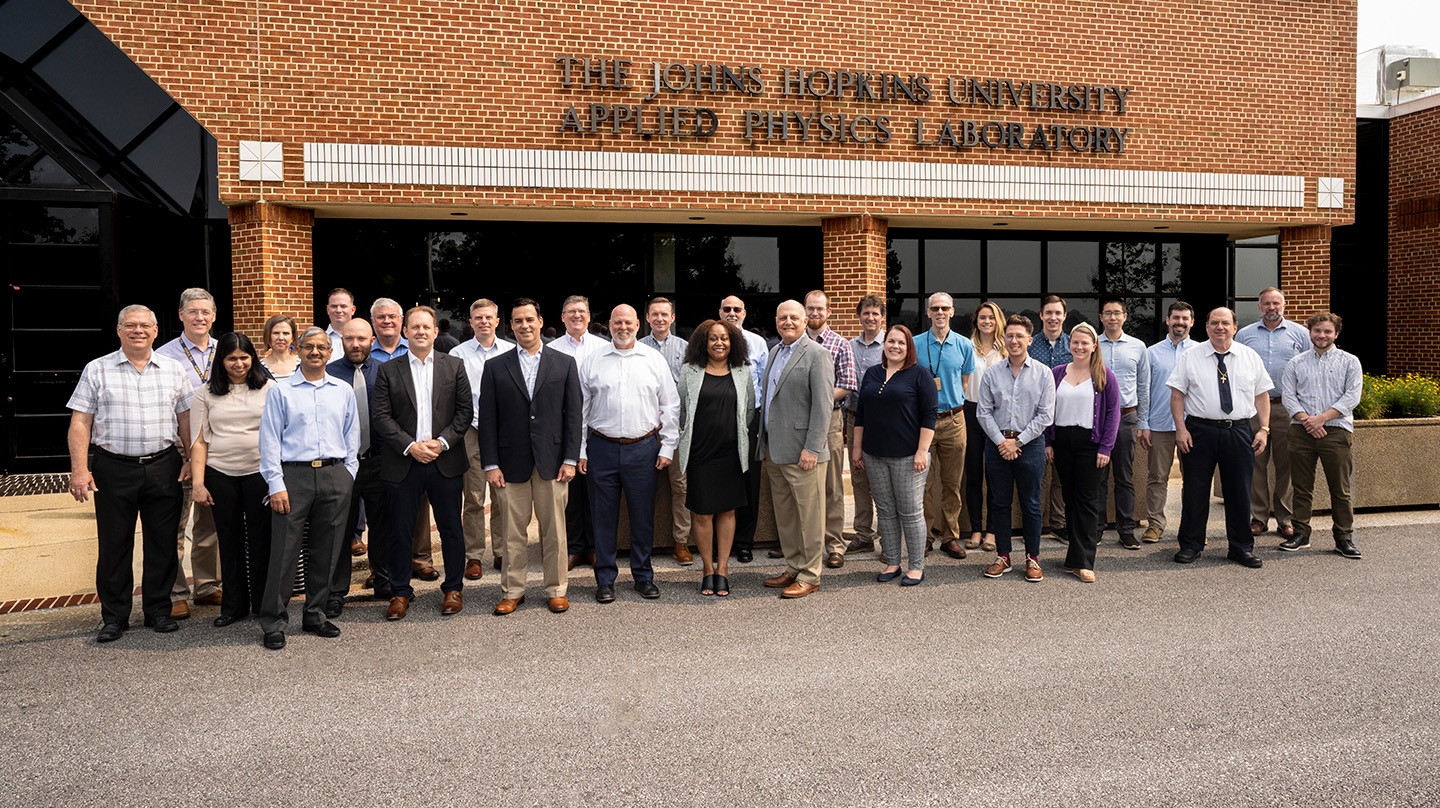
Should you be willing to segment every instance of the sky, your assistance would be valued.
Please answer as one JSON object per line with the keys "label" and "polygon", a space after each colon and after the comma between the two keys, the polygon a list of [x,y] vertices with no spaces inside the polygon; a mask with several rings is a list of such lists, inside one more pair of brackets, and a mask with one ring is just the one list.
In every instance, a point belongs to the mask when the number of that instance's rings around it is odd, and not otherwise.
{"label": "sky", "polygon": [[1359,0],[1358,15],[1357,52],[1383,45],[1411,45],[1423,47],[1440,56],[1440,0]]}

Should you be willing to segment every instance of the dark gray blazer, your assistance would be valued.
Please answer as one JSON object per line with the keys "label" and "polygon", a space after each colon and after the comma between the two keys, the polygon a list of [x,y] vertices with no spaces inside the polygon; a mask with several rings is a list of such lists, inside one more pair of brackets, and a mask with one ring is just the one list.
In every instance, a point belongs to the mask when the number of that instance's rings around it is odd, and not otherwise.
{"label": "dark gray blazer", "polygon": [[[372,439],[383,442],[381,478],[389,482],[403,482],[414,460],[403,453],[415,439],[417,420],[416,392],[408,355],[404,355],[380,364],[376,374],[372,414]],[[463,360],[435,351],[432,393],[432,430],[436,438],[443,438],[450,448],[444,451],[435,462],[437,470],[444,476],[453,478],[464,474],[469,465],[463,438],[472,421],[472,395]]]}
{"label": "dark gray blazer", "polygon": [[543,348],[540,357],[533,400],[527,392],[522,370],[515,350],[509,350],[486,362],[481,379],[477,434],[483,466],[499,466],[507,483],[526,483],[536,470],[543,480],[555,480],[564,461],[579,459],[582,423],[582,395],[574,358],[553,348]]}
{"label": "dark gray blazer", "polygon": [[[771,374],[780,346],[776,346],[769,351],[761,397],[762,411],[760,438],[757,443],[755,459],[763,459],[767,447],[772,461],[784,464],[798,463],[801,449],[812,451],[822,462],[828,459],[828,435],[834,403],[834,361],[828,350],[803,334],[799,339],[775,386],[774,397],[770,399]],[[770,400],[768,419],[763,409],[766,400]]]}

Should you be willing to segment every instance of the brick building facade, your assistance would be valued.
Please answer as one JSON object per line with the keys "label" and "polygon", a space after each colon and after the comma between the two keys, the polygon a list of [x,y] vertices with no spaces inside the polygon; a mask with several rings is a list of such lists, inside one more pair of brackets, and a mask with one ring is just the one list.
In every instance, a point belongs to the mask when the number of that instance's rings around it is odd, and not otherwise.
{"label": "brick building facade", "polygon": [[1440,308],[1440,105],[1399,117],[1390,121],[1388,288],[1389,319],[1387,361],[1389,372],[1440,375],[1440,356],[1428,345],[1432,341],[1426,321],[1430,313]]}

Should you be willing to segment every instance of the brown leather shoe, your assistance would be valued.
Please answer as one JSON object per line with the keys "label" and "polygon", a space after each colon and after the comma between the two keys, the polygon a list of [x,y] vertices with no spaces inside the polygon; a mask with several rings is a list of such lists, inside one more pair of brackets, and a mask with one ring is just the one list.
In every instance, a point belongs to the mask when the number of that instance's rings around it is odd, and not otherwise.
{"label": "brown leather shoe", "polygon": [[523,595],[518,598],[506,598],[501,600],[496,606],[494,610],[494,615],[508,615],[515,611],[519,606],[523,604],[525,599]]}
{"label": "brown leather shoe", "polygon": [[464,573],[465,578],[471,580],[478,580],[482,578],[483,574],[483,562],[477,559],[471,559],[467,561]]}
{"label": "brown leather shoe", "polygon": [[570,604],[565,596],[549,598],[548,607],[551,612],[556,613],[562,613],[568,610]]}
{"label": "brown leather shoe", "polygon": [[683,544],[676,544],[674,548],[674,555],[678,564],[682,566],[688,566],[693,564],[693,557],[687,545]]}
{"label": "brown leather shoe", "polygon": [[1253,535],[1258,536],[1265,532],[1268,524],[1252,518],[1250,521],[1250,528]]}
{"label": "brown leather shoe", "polygon": [[581,563],[582,559],[580,555],[576,554],[570,554],[568,557],[567,570],[572,570]]}
{"label": "brown leather shoe", "polygon": [[764,586],[771,588],[785,588],[796,582],[796,575],[788,571],[779,575],[764,580]]}
{"label": "brown leather shoe", "polygon": [[952,539],[945,542],[941,545],[941,550],[951,557],[957,559],[962,559],[966,557],[966,550],[957,539]]}
{"label": "brown leather shoe", "polygon": [[177,620],[188,619],[190,616],[190,610],[188,602],[183,600],[173,602],[170,617]]}
{"label": "brown leather shoe", "polygon": [[784,554],[783,550],[777,548],[775,549],[771,549],[767,551],[767,557],[774,559],[784,558]]}
{"label": "brown leather shoe", "polygon": [[362,540],[357,538],[351,540],[351,552],[352,556],[361,556],[367,554],[367,544]]}
{"label": "brown leather shoe", "polygon": [[391,621],[403,619],[407,615],[410,598],[398,597],[391,598],[386,614],[386,619]]}
{"label": "brown leather shoe", "polygon": [[441,610],[441,614],[446,616],[455,614],[461,611],[463,606],[462,602],[463,600],[461,591],[445,593],[442,604]]}
{"label": "brown leather shoe", "polygon": [[202,597],[198,597],[193,600],[196,605],[212,605],[217,606],[221,605],[223,596],[221,591],[218,590]]}
{"label": "brown leather shoe", "polygon": [[824,562],[825,566],[829,568],[839,568],[844,567],[845,559],[843,554],[836,552],[831,552],[826,558]]}
{"label": "brown leather shoe", "polygon": [[849,542],[844,550],[846,554],[865,552],[872,552],[876,549],[874,541],[866,541],[857,537]]}
{"label": "brown leather shoe", "polygon": [[432,581],[437,580],[440,576],[439,572],[431,565],[425,564],[414,570],[413,577],[426,581]]}
{"label": "brown leather shoe", "polygon": [[597,557],[596,553],[591,553],[587,554],[584,558],[585,563],[593,568],[594,568],[597,563]]}
{"label": "brown leather shoe", "polygon": [[802,582],[796,581],[781,591],[781,597],[791,599],[804,597],[816,591],[820,588],[818,584],[809,584]]}

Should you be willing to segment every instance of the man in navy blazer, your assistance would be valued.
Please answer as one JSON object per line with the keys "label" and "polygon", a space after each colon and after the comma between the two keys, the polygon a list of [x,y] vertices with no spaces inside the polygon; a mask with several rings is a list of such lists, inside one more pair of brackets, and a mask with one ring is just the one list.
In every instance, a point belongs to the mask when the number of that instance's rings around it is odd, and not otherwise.
{"label": "man in navy blazer", "polygon": [[462,437],[472,422],[472,396],[463,360],[434,350],[437,316],[429,306],[415,306],[405,313],[404,327],[409,353],[382,364],[377,372],[372,419],[374,436],[382,442],[380,475],[390,498],[390,530],[387,566],[393,595],[385,617],[390,620],[403,619],[414,596],[410,581],[411,548],[409,538],[419,512],[422,495],[427,495],[439,530],[445,569],[441,615],[450,615],[461,611],[465,552],[461,519],[463,476],[469,464]]}
{"label": "man in navy blazer", "polygon": [[[377,373],[382,363],[370,353],[374,332],[366,320],[354,317],[339,330],[344,357],[329,362],[325,371],[356,391],[361,436],[358,471],[355,479],[345,537],[354,537],[363,503],[368,522],[368,559],[374,582],[375,597],[388,600],[392,594],[385,563],[388,540],[388,499],[381,476],[381,441],[375,436],[372,424]],[[351,581],[350,547],[348,542],[339,542],[336,547],[339,552],[331,583],[331,593],[325,607],[326,617],[333,618],[340,616]]]}
{"label": "man in navy blazer", "polygon": [[486,362],[482,375],[478,420],[478,444],[488,483],[499,491],[501,507],[506,508],[501,600],[494,612],[499,615],[511,614],[524,600],[528,557],[527,534],[532,515],[539,523],[545,586],[551,612],[567,611],[566,509],[569,482],[574,479],[581,447],[582,395],[575,359],[541,343],[542,320],[535,301],[521,297],[512,305],[511,326],[518,347]]}

